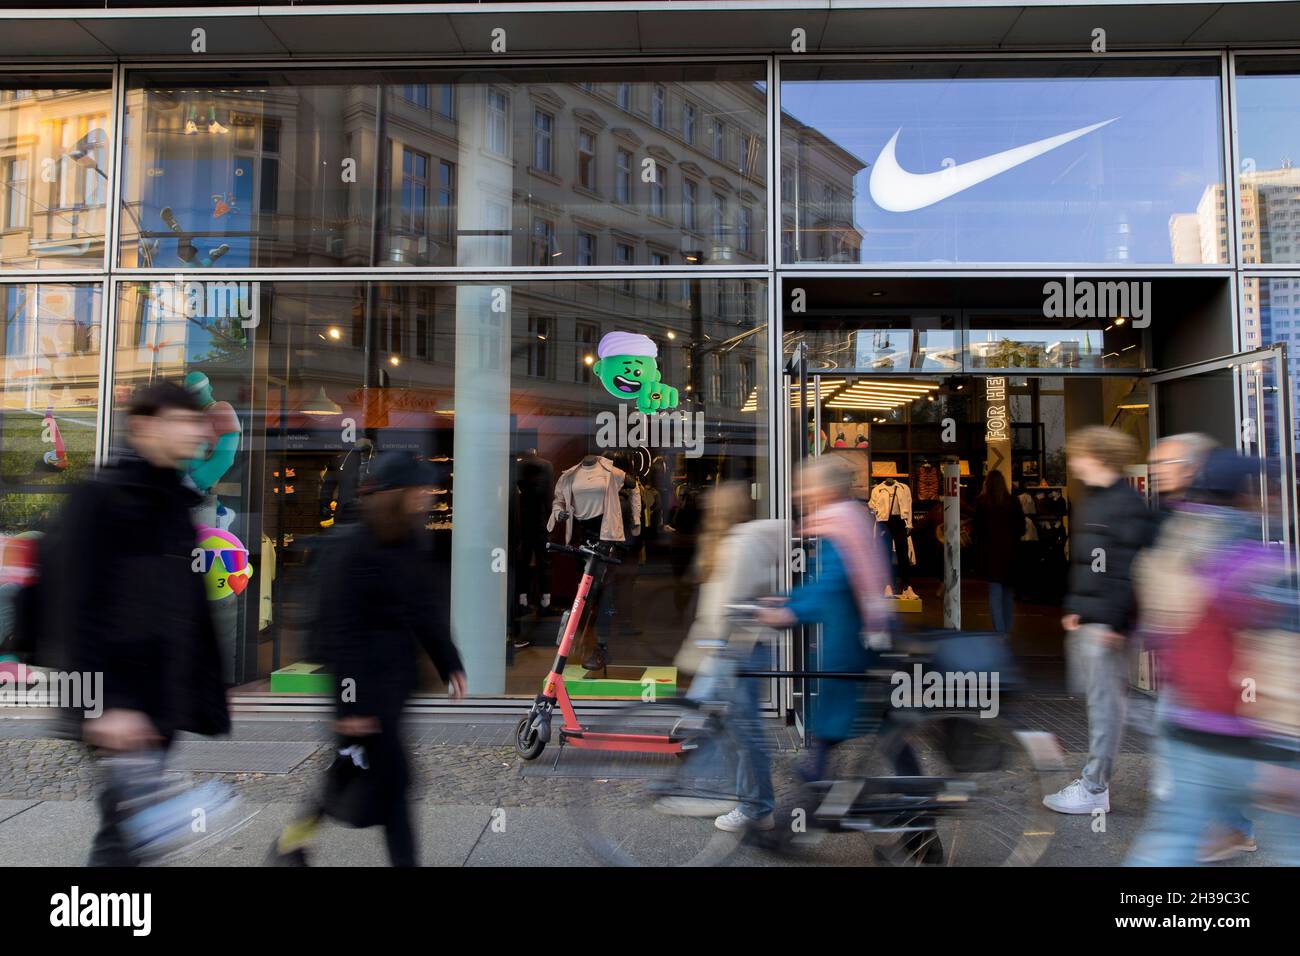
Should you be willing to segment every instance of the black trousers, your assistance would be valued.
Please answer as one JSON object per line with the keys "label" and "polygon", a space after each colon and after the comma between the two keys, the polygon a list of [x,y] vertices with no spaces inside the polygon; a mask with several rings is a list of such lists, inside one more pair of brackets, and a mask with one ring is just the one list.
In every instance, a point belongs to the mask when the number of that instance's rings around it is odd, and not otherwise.
{"label": "black trousers", "polygon": [[121,815],[119,811],[120,796],[111,786],[102,790],[97,799],[100,820],[98,829],[94,837],[87,866],[94,867],[128,867],[138,865],[137,861],[128,853],[125,841],[120,829]]}
{"label": "black trousers", "polygon": [[543,525],[540,530],[531,527],[522,533],[516,554],[518,571],[516,589],[518,593],[527,595],[540,601],[540,595],[550,592],[550,557],[546,547],[548,536]]}
{"label": "black trousers", "polygon": [[386,845],[391,865],[395,867],[417,867],[415,836],[408,799],[410,773],[404,744],[400,711],[380,715],[381,732],[365,739],[372,756],[372,765],[380,770],[381,778],[379,783],[383,797],[383,826]]}
{"label": "black trousers", "polygon": [[897,565],[897,579],[901,588],[907,588],[910,584],[911,563],[909,556],[908,544],[909,532],[904,519],[900,516],[890,516],[885,523],[885,533],[888,540],[892,541],[894,555]]}

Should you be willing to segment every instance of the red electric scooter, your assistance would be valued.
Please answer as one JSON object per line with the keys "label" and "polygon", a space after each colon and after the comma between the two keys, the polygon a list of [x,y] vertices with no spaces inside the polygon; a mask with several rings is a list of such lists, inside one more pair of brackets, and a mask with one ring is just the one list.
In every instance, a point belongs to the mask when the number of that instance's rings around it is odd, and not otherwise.
{"label": "red electric scooter", "polygon": [[582,577],[572,605],[561,620],[559,648],[543,689],[537,696],[527,716],[521,719],[516,729],[516,748],[521,757],[530,761],[539,756],[552,736],[552,715],[557,703],[565,720],[559,731],[561,745],[597,750],[668,754],[682,754],[684,741],[671,735],[595,732],[587,729],[578,720],[566,688],[563,673],[577,636],[581,633],[583,613],[588,604],[598,601],[600,584],[604,577],[605,565],[622,564],[621,560],[599,546],[584,545],[577,547],[548,543],[547,551],[585,558]]}

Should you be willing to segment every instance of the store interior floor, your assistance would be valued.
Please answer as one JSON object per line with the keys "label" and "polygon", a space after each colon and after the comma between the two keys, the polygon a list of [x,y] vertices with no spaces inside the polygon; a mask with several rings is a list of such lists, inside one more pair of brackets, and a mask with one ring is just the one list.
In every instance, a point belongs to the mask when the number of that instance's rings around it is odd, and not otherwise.
{"label": "store interior floor", "polygon": [[[670,665],[689,629],[694,609],[689,588],[676,581],[670,573],[656,574],[646,567],[638,577],[634,597],[643,626],[621,633],[617,624],[609,645],[612,665]],[[1034,604],[1016,600],[1011,638],[1012,651],[1034,681],[1036,691],[1048,692],[1062,688],[1064,668],[1060,605]],[[520,634],[534,643],[517,651],[507,678],[507,694],[535,695],[554,659],[560,614],[539,616],[533,611],[520,620]],[[943,608],[938,579],[914,578],[911,585],[922,600],[922,612],[902,614],[899,623],[906,630],[937,630],[943,628]],[[962,627],[969,632],[992,629],[987,582],[967,579],[962,584]],[[679,676],[679,690],[686,688],[689,678]],[[584,647],[584,654],[592,647],[590,636]]]}

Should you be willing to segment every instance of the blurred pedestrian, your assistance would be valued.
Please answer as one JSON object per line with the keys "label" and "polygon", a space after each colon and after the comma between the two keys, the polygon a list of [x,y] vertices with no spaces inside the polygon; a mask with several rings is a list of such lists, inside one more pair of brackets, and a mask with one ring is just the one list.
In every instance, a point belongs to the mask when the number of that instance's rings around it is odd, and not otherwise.
{"label": "blurred pedestrian", "polygon": [[[231,728],[217,644],[202,575],[192,567],[198,534],[190,514],[202,497],[182,480],[182,466],[199,454],[210,432],[194,396],[179,385],[162,381],[136,392],[126,409],[124,456],[72,492],[53,535],[42,572],[50,581],[51,625],[73,671],[103,674],[103,714],[83,721],[82,736],[101,756],[166,750],[178,732],[219,735]],[[129,866],[138,862],[123,833],[122,795],[111,781],[99,796],[100,823],[88,863],[93,866]]]}
{"label": "blurred pedestrian", "polygon": [[[1207,457],[1217,446],[1214,439],[1202,433],[1182,433],[1160,439],[1152,449],[1149,457],[1150,473],[1157,499],[1155,515],[1157,523],[1161,528],[1177,511],[1178,505],[1185,500],[1198,473]],[[1258,849],[1253,822],[1243,813],[1235,812],[1215,821],[1210,827],[1198,857],[1198,862],[1220,862]],[[1153,742],[1152,751],[1155,766],[1152,774],[1158,778],[1165,776],[1167,762],[1163,751],[1166,738],[1158,734]],[[1157,703],[1156,723],[1163,719]]]}
{"label": "blurred pedestrian", "polygon": [[1199,433],[1184,433],[1161,438],[1151,450],[1148,460],[1150,475],[1157,497],[1158,505],[1157,520],[1160,524],[1172,513],[1174,508],[1185,496],[1207,456],[1217,445],[1214,439],[1207,435]]}
{"label": "blurred pedestrian", "polygon": [[[694,701],[725,701],[739,751],[736,762],[736,805],[715,819],[715,826],[728,832],[773,828],[774,791],[760,705],[763,678],[737,677],[735,672],[771,670],[772,655],[771,634],[756,626],[733,621],[727,605],[746,604],[779,590],[788,541],[788,525],[779,519],[751,520],[753,504],[747,482],[728,482],[708,492],[703,499],[703,517],[695,568],[701,586],[697,603],[697,615],[677,660],[679,668],[696,675],[686,696]],[[667,797],[656,808],[669,813],[672,807],[688,805],[682,798]]]}
{"label": "blurred pedestrian", "polygon": [[1151,542],[1152,522],[1144,503],[1125,479],[1124,469],[1138,458],[1137,440],[1123,432],[1102,426],[1089,426],[1072,433],[1067,440],[1068,468],[1089,489],[1086,498],[1075,510],[1070,529],[1070,575],[1061,624],[1066,632],[1066,649],[1072,687],[1087,694],[1089,755],[1080,777],[1042,800],[1047,807],[1060,813],[1081,814],[1110,810],[1110,780],[1123,733],[1129,681],[1129,651],[1127,643],[1135,608],[1130,566],[1139,551]]}
{"label": "blurred pedestrian", "polygon": [[1160,742],[1164,777],[1154,789],[1146,823],[1130,851],[1128,865],[1184,866],[1208,861],[1203,847],[1206,828],[1244,817],[1251,804],[1260,826],[1277,826],[1277,849],[1291,866],[1300,861],[1300,770],[1297,766],[1297,735],[1300,730],[1294,707],[1297,691],[1297,597],[1285,555],[1258,541],[1259,522],[1249,490],[1259,465],[1229,450],[1211,450],[1186,496],[1163,525],[1155,545],[1137,558],[1134,574],[1142,609],[1140,623],[1143,638],[1160,649],[1162,683]]}
{"label": "blurred pedestrian", "polygon": [[[803,466],[798,493],[803,533],[819,537],[817,578],[793,591],[785,605],[763,611],[759,621],[773,627],[821,623],[817,669],[836,672],[865,672],[875,657],[875,648],[869,647],[864,635],[881,650],[888,646],[890,604],[883,595],[890,578],[880,550],[875,541],[870,514],[851,495],[853,473],[835,458],[817,458]],[[861,686],[850,680],[822,680],[812,696],[811,730],[813,739],[811,759],[801,773],[807,780],[823,780],[832,749],[855,735]]]}
{"label": "blurred pedestrian", "polygon": [[[382,824],[392,866],[416,866],[416,846],[407,798],[409,774],[402,736],[401,717],[404,706],[418,684],[417,649],[423,646],[455,700],[465,696],[467,687],[463,665],[450,634],[447,605],[435,595],[432,554],[423,528],[430,511],[436,475],[428,464],[403,452],[385,452],[378,455],[360,489],[360,522],[337,530],[319,573],[324,576],[318,626],[326,631],[322,642],[337,688],[335,731],[339,738],[339,752],[365,771],[358,775],[367,791],[366,822],[348,819],[353,825]],[[285,829],[271,851],[271,864],[298,866],[307,864],[306,850],[322,816],[332,813],[329,788],[322,801]]]}
{"label": "blurred pedestrian", "polygon": [[1011,633],[1014,605],[1013,584],[1018,554],[1018,545],[1025,529],[1025,518],[1019,500],[1010,493],[1003,472],[993,468],[986,477],[982,492],[976,499],[973,532],[979,571],[989,584],[989,602],[994,630],[1005,635]]}

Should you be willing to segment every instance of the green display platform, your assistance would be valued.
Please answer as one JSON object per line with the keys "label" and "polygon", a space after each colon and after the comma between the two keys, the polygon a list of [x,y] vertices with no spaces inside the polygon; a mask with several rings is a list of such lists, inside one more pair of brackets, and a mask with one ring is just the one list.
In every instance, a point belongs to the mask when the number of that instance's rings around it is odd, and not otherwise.
{"label": "green display platform", "polygon": [[601,671],[587,671],[580,665],[568,665],[564,671],[565,684],[570,698],[585,698],[652,700],[676,696],[677,670],[672,666],[649,667],[630,666],[605,668]]}
{"label": "green display platform", "polygon": [[298,662],[282,668],[272,673],[270,681],[270,693],[296,694],[333,695],[335,684],[333,676],[327,673],[322,665],[305,662]]}

